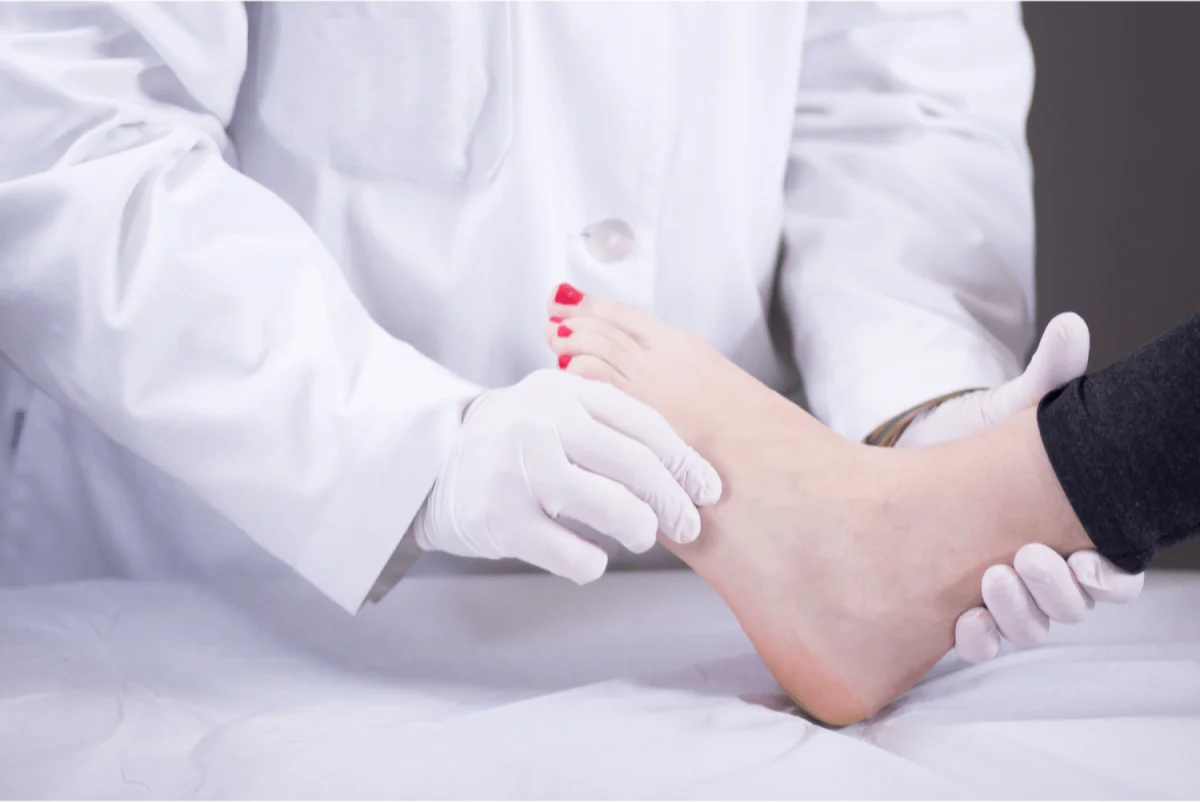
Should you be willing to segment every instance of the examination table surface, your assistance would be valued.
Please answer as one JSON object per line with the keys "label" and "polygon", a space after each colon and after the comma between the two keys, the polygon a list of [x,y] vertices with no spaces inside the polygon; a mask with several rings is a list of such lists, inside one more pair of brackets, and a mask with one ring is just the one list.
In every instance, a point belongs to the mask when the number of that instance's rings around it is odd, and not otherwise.
{"label": "examination table surface", "polygon": [[612,573],[587,588],[539,575],[409,577],[380,604],[351,619],[304,587],[249,582],[216,590],[187,585],[109,581],[0,591],[0,795],[6,797],[237,798],[675,798],[1195,798],[1200,790],[1200,574],[1151,572],[1143,598],[1124,608],[1103,606],[1084,625],[1054,628],[1049,645],[1031,651],[1008,648],[992,663],[974,667],[947,656],[926,681],[870,722],[834,732],[798,717],[716,594],[689,571]]}

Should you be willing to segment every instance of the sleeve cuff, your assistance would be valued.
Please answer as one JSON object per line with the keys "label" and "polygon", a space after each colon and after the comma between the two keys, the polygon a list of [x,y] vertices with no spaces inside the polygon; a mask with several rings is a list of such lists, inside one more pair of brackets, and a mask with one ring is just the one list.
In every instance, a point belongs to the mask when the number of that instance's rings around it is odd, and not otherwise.
{"label": "sleeve cuff", "polygon": [[861,442],[877,430],[909,413],[915,417],[930,403],[939,403],[967,388],[988,388],[999,386],[1020,373],[1018,360],[1005,350],[980,341],[955,347],[918,351],[902,355],[875,353],[853,365],[828,369],[826,378],[805,376],[807,396],[813,414],[842,436]]}
{"label": "sleeve cuff", "polygon": [[418,544],[410,526],[370,590],[362,606],[376,604],[394,589],[413,567],[424,552]]}
{"label": "sleeve cuff", "polygon": [[867,435],[863,440],[864,444],[880,447],[894,447],[910,426],[916,419],[938,407],[947,401],[984,389],[976,387],[951,392],[912,407],[897,415],[882,424]]}
{"label": "sleeve cuff", "polygon": [[[318,519],[306,547],[293,566],[302,576],[349,613],[357,613],[382,582],[386,593],[388,576],[398,580],[419,555],[414,541],[405,535],[435,481],[461,425],[463,410],[483,389],[451,373],[430,360],[422,359],[418,366],[406,366],[405,384],[420,394],[418,409],[402,409],[380,422],[371,449],[358,460],[351,475],[346,476]],[[403,539],[409,545],[398,549]]]}

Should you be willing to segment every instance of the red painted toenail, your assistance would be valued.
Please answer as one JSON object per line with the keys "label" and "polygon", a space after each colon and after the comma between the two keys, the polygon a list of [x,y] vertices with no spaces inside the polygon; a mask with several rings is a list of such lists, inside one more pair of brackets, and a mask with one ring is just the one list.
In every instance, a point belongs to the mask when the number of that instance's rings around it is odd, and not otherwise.
{"label": "red painted toenail", "polygon": [[572,358],[572,356],[568,354],[561,354],[558,358],[558,365],[560,369],[566,369],[568,366]]}
{"label": "red painted toenail", "polygon": [[557,336],[564,338],[569,337],[572,333],[572,329],[565,325],[560,325],[557,331]]}
{"label": "red painted toenail", "polygon": [[562,323],[564,319],[559,316],[551,316],[548,320],[552,323]]}
{"label": "red painted toenail", "polygon": [[558,286],[554,301],[559,304],[571,306],[577,305],[583,299],[583,293],[578,290],[568,283],[563,283]]}

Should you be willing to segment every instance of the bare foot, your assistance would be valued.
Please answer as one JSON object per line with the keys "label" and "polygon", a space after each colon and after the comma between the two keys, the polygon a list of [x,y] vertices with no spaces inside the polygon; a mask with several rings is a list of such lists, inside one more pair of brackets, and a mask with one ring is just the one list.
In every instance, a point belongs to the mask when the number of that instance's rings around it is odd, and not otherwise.
{"label": "bare foot", "polygon": [[[797,406],[752,378],[695,336],[670,327],[653,317],[603,298],[583,297],[576,306],[551,302],[547,339],[564,370],[611,383],[656,408],[721,474],[725,493],[718,504],[703,509],[701,538],[685,546],[663,542],[710,583],[731,608],[770,670],[799,705],[824,722],[841,726],[866,718],[917,683],[952,645],[955,617],[979,601],[980,577],[988,565],[1007,559],[1036,532],[1036,505],[1014,506],[1004,500],[1040,487],[1049,465],[1028,438],[976,439],[971,450],[950,445],[907,451],[878,450],[839,438]],[[1062,536],[1064,550],[1078,546],[1079,529],[1070,527],[1069,505]],[[1000,494],[995,485],[997,470],[1015,476]],[[1047,504],[1066,502],[1046,495]]]}

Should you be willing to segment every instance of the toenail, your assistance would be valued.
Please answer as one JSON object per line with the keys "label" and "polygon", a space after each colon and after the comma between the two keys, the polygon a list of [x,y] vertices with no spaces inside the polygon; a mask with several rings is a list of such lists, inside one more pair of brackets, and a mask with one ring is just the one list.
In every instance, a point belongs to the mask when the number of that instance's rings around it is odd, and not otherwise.
{"label": "toenail", "polygon": [[565,325],[560,325],[557,330],[557,336],[564,338],[569,337],[572,333],[572,329]]}
{"label": "toenail", "polygon": [[558,316],[551,316],[548,320],[552,323],[562,323],[565,318]]}
{"label": "toenail", "polygon": [[558,286],[555,297],[555,303],[571,306],[579,304],[583,297],[583,293],[568,283],[563,283]]}
{"label": "toenail", "polygon": [[568,354],[561,354],[558,358],[558,365],[560,369],[566,369],[568,366],[572,358],[572,356]]}

